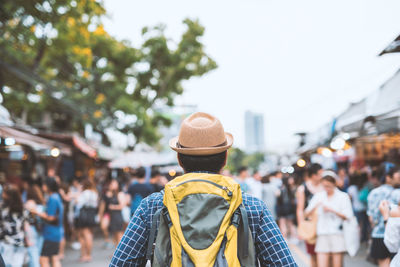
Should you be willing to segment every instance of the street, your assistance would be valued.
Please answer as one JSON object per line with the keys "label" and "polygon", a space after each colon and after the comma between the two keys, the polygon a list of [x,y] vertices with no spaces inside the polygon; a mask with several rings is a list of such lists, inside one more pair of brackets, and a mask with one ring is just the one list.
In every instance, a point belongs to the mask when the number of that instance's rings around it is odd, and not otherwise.
{"label": "street", "polygon": [[[63,267],[87,267],[108,266],[113,254],[114,249],[103,249],[103,244],[101,239],[96,239],[94,243],[93,258],[92,262],[88,263],[79,263],[79,251],[75,251],[69,248],[68,248],[66,252],[66,256],[63,262]],[[363,245],[357,255],[353,259],[346,255],[345,259],[344,266],[359,267],[371,267],[376,266],[366,261],[367,250],[365,245]],[[298,245],[288,244],[299,267],[309,267],[309,259],[304,247],[300,244]]]}

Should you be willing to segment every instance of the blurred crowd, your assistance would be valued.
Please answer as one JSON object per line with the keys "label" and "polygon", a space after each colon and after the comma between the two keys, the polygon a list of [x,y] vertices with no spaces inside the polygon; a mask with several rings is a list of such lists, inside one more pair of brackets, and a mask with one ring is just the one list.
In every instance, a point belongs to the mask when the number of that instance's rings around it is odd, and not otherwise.
{"label": "blurred crowd", "polygon": [[361,243],[365,243],[369,250],[368,261],[381,267],[390,266],[400,266],[400,256],[395,256],[400,247],[400,169],[395,164],[386,163],[374,168],[366,166],[361,169],[341,168],[335,171],[331,170],[324,170],[320,164],[311,164],[305,171],[297,172],[292,174],[276,172],[263,176],[256,170],[251,176],[246,166],[240,168],[235,178],[241,184],[242,190],[263,200],[278,224],[284,236],[289,243],[298,244],[305,241],[307,251],[311,258],[311,266],[329,266],[338,267],[343,266],[343,255],[347,252],[353,257]]}
{"label": "blurred crowd", "polygon": [[[400,198],[400,170],[397,166],[385,164],[377,168],[365,167],[360,170],[341,168],[336,171],[323,169],[320,164],[312,164],[304,171],[291,174],[279,172],[262,175],[257,171],[251,171],[246,167],[241,167],[234,176],[226,170],[222,174],[232,177],[240,184],[243,191],[264,201],[288,242],[294,244],[305,242],[307,250],[311,257],[312,266],[343,266],[343,256],[346,251],[350,253],[349,247],[365,242],[370,249],[368,260],[382,266],[399,266],[399,259],[394,256],[400,245],[400,210],[398,206]],[[0,177],[0,253],[6,262],[12,262],[14,266],[61,266],[67,240],[72,249],[80,251],[80,262],[91,262],[94,231],[98,236],[102,236],[104,249],[114,249],[119,242],[127,225],[142,199],[154,192],[160,192],[171,177],[154,169],[149,172],[144,168],[138,168],[113,178],[110,176],[102,181],[86,177],[75,178],[69,183],[64,183],[58,176],[34,180],[27,176],[20,186],[8,183]],[[354,218],[358,239],[349,245],[346,240],[346,231],[355,232],[345,225]]]}
{"label": "blurred crowd", "polygon": [[110,177],[103,181],[85,177],[75,178],[69,183],[64,183],[58,176],[35,179],[25,177],[22,184],[18,186],[7,182],[0,177],[0,254],[7,266],[17,267],[22,266],[37,267],[56,266],[62,266],[67,238],[72,249],[81,251],[79,261],[89,263],[92,259],[93,238],[96,232],[104,237],[104,249],[114,249],[119,242],[132,215],[139,205],[142,199],[154,192],[161,191],[168,180],[157,169],[151,170],[151,177],[146,178],[146,168],[139,168],[123,174],[114,179]]}

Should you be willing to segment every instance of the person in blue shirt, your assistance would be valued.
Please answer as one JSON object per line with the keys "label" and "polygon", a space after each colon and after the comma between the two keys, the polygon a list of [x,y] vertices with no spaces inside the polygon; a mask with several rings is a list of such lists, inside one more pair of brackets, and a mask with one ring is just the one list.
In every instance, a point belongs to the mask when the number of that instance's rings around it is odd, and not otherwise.
{"label": "person in blue shirt", "polygon": [[30,212],[44,220],[43,235],[44,241],[41,253],[40,259],[40,263],[42,267],[50,267],[50,263],[54,267],[61,267],[61,263],[59,257],[58,257],[60,245],[63,235],[63,206],[61,198],[59,194],[58,195],[59,188],[58,184],[54,178],[47,178],[43,186],[43,190],[46,195],[47,193],[48,199],[46,205],[45,212],[40,212],[36,210],[31,210]]}
{"label": "person in blue shirt", "polygon": [[397,205],[400,201],[400,168],[396,166],[389,169],[385,174],[385,179],[384,184],[372,190],[368,196],[368,203],[367,214],[370,218],[373,227],[371,235],[372,239],[370,254],[371,258],[377,260],[380,267],[389,266],[392,255],[384,243],[385,227],[385,221],[379,209],[379,206],[382,201],[386,201],[390,204]]}
{"label": "person in blue shirt", "polygon": [[[233,143],[233,136],[225,132],[219,120],[209,114],[198,112],[184,120],[178,137],[173,138],[170,142],[171,148],[177,152],[178,161],[186,174],[195,173],[202,173],[211,175],[220,174],[227,161],[227,151]],[[279,229],[264,202],[248,194],[242,193],[244,207],[245,207],[256,252],[257,266],[265,266],[298,267]],[[144,198],[135,212],[111,260],[110,267],[146,267],[146,256],[148,245],[153,218],[158,210],[163,207],[164,192],[160,191]],[[189,141],[184,144],[183,140]]]}

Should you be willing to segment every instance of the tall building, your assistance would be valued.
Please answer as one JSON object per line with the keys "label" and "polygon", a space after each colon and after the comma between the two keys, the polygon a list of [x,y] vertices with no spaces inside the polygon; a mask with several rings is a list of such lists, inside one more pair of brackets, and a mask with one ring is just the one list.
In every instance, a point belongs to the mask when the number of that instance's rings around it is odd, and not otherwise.
{"label": "tall building", "polygon": [[246,111],[245,116],[245,142],[246,146],[245,150],[249,152],[262,152],[265,150],[264,133],[264,119],[263,114],[259,113],[254,113],[250,111]]}

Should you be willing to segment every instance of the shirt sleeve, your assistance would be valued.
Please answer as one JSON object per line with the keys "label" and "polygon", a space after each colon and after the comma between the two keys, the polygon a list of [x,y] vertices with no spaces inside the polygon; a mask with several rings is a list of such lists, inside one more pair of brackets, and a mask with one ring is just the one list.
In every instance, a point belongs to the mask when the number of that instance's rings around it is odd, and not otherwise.
{"label": "shirt sleeve", "polygon": [[347,194],[345,194],[343,200],[343,214],[347,217],[345,218],[350,219],[354,215],[350,198]]}
{"label": "shirt sleeve", "polygon": [[368,206],[367,211],[367,215],[372,217],[374,221],[378,219],[376,217],[377,212],[375,212],[378,207],[376,204],[376,202],[375,198],[376,192],[373,191],[368,195],[367,200]]}
{"label": "shirt sleeve", "polygon": [[289,249],[279,229],[267,208],[265,204],[262,201],[262,209],[259,220],[259,225],[256,229],[256,241],[255,239],[256,252],[258,259],[260,262],[261,266],[284,266],[293,267],[297,266]]}
{"label": "shirt sleeve", "polygon": [[310,212],[311,211],[316,207],[319,202],[319,197],[318,197],[319,195],[317,194],[313,196],[310,201],[308,205],[305,210],[306,212]]}
{"label": "shirt sleeve", "polygon": [[400,248],[400,218],[389,218],[385,229],[384,239],[384,243],[388,250],[392,253],[397,253]]}
{"label": "shirt sleeve", "polygon": [[57,214],[57,203],[56,199],[55,199],[52,197],[50,197],[47,203],[47,208],[46,212],[48,216],[56,216]]}
{"label": "shirt sleeve", "polygon": [[146,214],[145,212],[148,208],[147,201],[142,201],[140,205],[133,215],[131,220],[114,254],[109,267],[144,267],[146,263],[145,257],[146,251],[147,241],[148,243],[149,230],[146,225]]}

